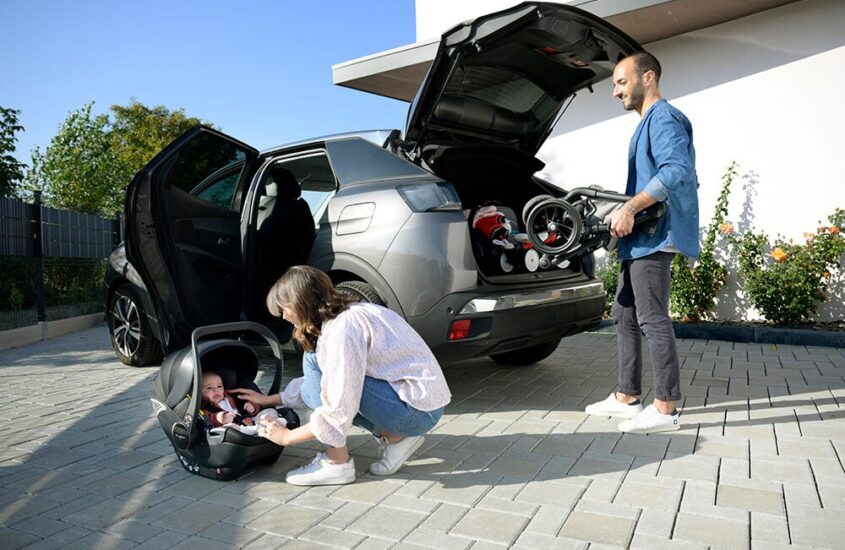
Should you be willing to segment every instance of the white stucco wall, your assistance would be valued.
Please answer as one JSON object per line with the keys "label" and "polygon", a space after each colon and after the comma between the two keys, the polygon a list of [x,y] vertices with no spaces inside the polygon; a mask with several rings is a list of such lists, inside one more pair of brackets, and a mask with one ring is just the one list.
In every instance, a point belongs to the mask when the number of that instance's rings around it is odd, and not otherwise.
{"label": "white stucco wall", "polygon": [[[693,125],[700,185],[701,225],[708,225],[720,187],[720,178],[731,161],[736,160],[745,179],[735,182],[731,198],[729,219],[742,230],[750,226],[798,240],[838,207],[845,207],[845,106],[842,99],[845,81],[845,3],[840,0],[805,0],[727,23],[646,45],[661,61],[665,72],[661,81],[662,94],[689,117]],[[608,82],[577,96],[538,156],[548,164],[543,175],[564,187],[597,184],[609,189],[625,190],[628,141],[640,117],[623,111],[618,100],[612,97],[612,85]],[[476,14],[442,8],[443,28],[481,13],[504,7],[515,2],[475,1]],[[443,0],[417,0],[418,33],[437,34],[430,7],[447,5]],[[716,311],[721,319],[756,318],[739,297],[728,300]],[[845,319],[845,306],[841,295],[824,305],[817,318],[821,320]],[[731,274],[728,290],[736,290],[735,276]]]}

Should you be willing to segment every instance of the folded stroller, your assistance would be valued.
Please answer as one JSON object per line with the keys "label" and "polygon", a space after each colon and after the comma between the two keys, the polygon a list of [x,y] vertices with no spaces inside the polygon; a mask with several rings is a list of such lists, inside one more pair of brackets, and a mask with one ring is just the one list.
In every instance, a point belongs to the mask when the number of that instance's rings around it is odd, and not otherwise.
{"label": "folded stroller", "polygon": [[[284,448],[262,437],[247,435],[232,427],[211,428],[208,422],[200,416],[201,400],[200,383],[203,371],[213,371],[220,375],[226,388],[231,389],[238,387],[259,390],[254,381],[258,371],[259,360],[254,347],[245,341],[231,338],[232,334],[248,332],[261,336],[269,345],[275,360],[275,375],[268,394],[278,393],[283,377],[283,361],[278,341],[272,332],[262,325],[250,322],[238,322],[201,327],[193,331],[191,345],[166,356],[154,381],[152,404],[156,415],[183,467],[191,473],[216,480],[229,480],[238,476],[243,470],[257,465],[275,463]],[[289,429],[297,428],[301,422],[295,412],[288,408],[279,408],[279,418],[285,418]],[[208,338],[212,336],[226,336],[219,338]]]}

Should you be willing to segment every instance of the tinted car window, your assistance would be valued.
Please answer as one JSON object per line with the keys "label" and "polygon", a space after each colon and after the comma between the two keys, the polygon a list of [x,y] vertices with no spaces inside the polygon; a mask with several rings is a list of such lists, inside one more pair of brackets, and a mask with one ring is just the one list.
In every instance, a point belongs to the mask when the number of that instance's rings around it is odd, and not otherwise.
{"label": "tinted car window", "polygon": [[214,174],[207,183],[203,182],[193,194],[197,197],[213,203],[225,208],[232,208],[233,198],[237,189],[243,167],[243,162],[237,162],[234,166],[228,167],[221,171],[223,174]]}
{"label": "tinted car window", "polygon": [[284,162],[283,166],[295,176],[301,187],[301,197],[306,201],[312,214],[315,215],[332,195],[337,186],[335,177],[325,153],[318,153]]}
{"label": "tinted car window", "polygon": [[347,184],[382,179],[404,177],[432,177],[429,172],[366,140],[358,138],[328,142],[326,146],[338,181],[342,184]]}
{"label": "tinted car window", "polygon": [[504,108],[516,113],[522,114],[530,111],[537,120],[542,120],[556,106],[556,102],[552,99],[538,86],[518,73],[505,69],[486,66],[471,66],[467,67],[458,67],[445,86],[444,93],[470,97],[481,100],[494,106]]}
{"label": "tinted car window", "polygon": [[164,183],[197,197],[225,208],[238,209],[232,202],[245,166],[246,152],[232,143],[223,142],[208,135],[200,134],[181,149],[169,170],[164,175]]}

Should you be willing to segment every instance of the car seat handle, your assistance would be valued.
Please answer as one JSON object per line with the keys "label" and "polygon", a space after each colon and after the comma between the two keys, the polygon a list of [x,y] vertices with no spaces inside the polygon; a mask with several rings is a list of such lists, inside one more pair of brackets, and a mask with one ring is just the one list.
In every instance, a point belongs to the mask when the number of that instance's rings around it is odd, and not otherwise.
{"label": "car seat handle", "polygon": [[197,420],[201,403],[200,392],[198,344],[201,339],[212,335],[248,331],[258,334],[269,344],[276,362],[276,367],[273,381],[267,395],[279,393],[284,373],[284,366],[280,346],[276,337],[270,329],[258,323],[247,321],[238,321],[240,322],[225,323],[205,326],[196,328],[191,334],[192,356],[195,367],[193,371],[193,390],[191,398],[192,410],[184,419],[188,426],[188,432],[193,433],[194,424]]}

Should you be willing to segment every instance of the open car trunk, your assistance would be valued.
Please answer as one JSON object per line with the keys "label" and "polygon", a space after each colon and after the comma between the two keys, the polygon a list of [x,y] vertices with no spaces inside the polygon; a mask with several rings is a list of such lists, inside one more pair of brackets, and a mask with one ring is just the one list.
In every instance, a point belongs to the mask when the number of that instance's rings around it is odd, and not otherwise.
{"label": "open car trunk", "polygon": [[581,256],[557,259],[537,251],[528,240],[524,217],[525,208],[541,196],[561,197],[566,193],[533,175],[545,165],[534,157],[511,148],[485,144],[435,146],[422,154],[430,169],[453,185],[461,200],[473,247],[473,252],[480,271],[485,278],[494,283],[508,283],[528,279],[541,280],[573,276],[582,272]]}

